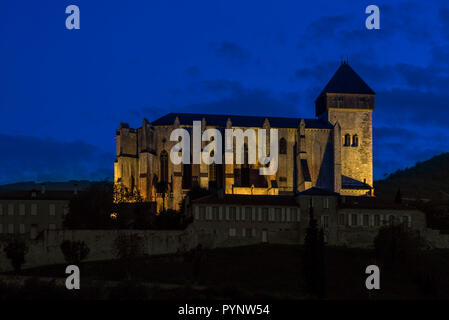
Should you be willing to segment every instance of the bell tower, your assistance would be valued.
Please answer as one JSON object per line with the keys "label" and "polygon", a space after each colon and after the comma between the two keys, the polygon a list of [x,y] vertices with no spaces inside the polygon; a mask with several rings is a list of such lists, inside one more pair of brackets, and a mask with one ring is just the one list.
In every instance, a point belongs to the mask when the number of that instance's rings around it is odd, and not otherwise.
{"label": "bell tower", "polygon": [[[335,126],[337,122],[341,129],[340,147],[341,152],[335,154],[341,154],[341,189],[340,193],[343,195],[373,195],[373,154],[372,147],[373,143],[372,126],[372,113],[374,109],[375,101],[375,93],[349,65],[347,62],[343,62],[326,86],[315,101],[316,111],[316,116],[331,123]],[[334,163],[338,163],[338,159],[334,159]]]}

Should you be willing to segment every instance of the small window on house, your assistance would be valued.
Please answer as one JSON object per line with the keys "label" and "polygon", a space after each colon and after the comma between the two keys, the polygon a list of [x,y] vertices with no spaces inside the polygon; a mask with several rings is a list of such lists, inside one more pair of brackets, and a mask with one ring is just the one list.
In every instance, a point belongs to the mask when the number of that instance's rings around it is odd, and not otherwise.
{"label": "small window on house", "polygon": [[286,222],[290,222],[291,220],[291,210],[292,208],[288,209],[286,209]]}
{"label": "small window on house", "polygon": [[229,217],[231,221],[235,221],[236,219],[236,207],[230,207],[229,210]]}
{"label": "small window on house", "polygon": [[268,216],[269,211],[268,208],[262,208],[262,220],[264,221],[268,221],[269,217]]}
{"label": "small window on house", "polygon": [[326,196],[323,200],[324,204],[323,202],[323,207],[326,209],[330,208],[329,207],[329,198],[327,197]]}
{"label": "small window on house", "polygon": [[250,207],[246,207],[245,210],[245,220],[249,221],[250,220],[252,219],[252,208]]}
{"label": "small window on house", "polygon": [[37,204],[33,203],[32,205],[31,203],[31,215],[35,216],[36,214],[37,216]]}
{"label": "small window on house", "polygon": [[206,208],[201,206],[200,208],[199,206],[199,220],[205,220],[206,216]]}
{"label": "small window on house", "polygon": [[37,236],[37,231],[38,233],[37,226],[36,224],[32,224],[30,228],[30,237],[31,239],[35,239]]}
{"label": "small window on house", "polygon": [[281,212],[282,212],[281,208],[275,208],[275,220],[276,222],[280,222],[281,220]]}
{"label": "small window on house", "polygon": [[8,215],[13,215],[14,213],[14,204],[8,204]]}
{"label": "small window on house", "polygon": [[269,210],[268,215],[268,221],[275,221],[275,214],[273,209],[271,210]]}
{"label": "small window on house", "polygon": [[255,228],[252,228],[252,237],[256,237],[257,233]]}
{"label": "small window on house", "polygon": [[353,226],[357,226],[358,224],[358,215],[356,214],[351,214],[351,225]]}
{"label": "small window on house", "polygon": [[242,237],[245,237],[246,235],[246,229],[244,228],[242,228]]}
{"label": "small window on house", "polygon": [[4,215],[3,214],[3,206],[4,205],[0,204],[0,216]]}
{"label": "small window on house", "polygon": [[207,207],[206,210],[206,220],[211,220],[212,218],[212,216],[211,207]]}
{"label": "small window on house", "polygon": [[54,224],[49,224],[49,230],[55,230],[56,229],[56,225]]}
{"label": "small window on house", "polygon": [[390,225],[394,225],[395,221],[395,217],[392,215],[390,215],[389,218],[389,223]]}
{"label": "small window on house", "polygon": [[321,226],[324,228],[328,228],[329,224],[329,217],[328,215],[325,215],[321,216]]}
{"label": "small window on house", "polygon": [[279,142],[279,153],[282,154],[287,154],[287,144],[286,139],[282,138],[281,138]]}
{"label": "small window on house", "polygon": [[356,136],[355,134],[352,138],[352,145],[353,147],[357,147],[359,143],[358,138],[357,134]]}
{"label": "small window on house", "polygon": [[299,213],[297,208],[290,208],[290,211],[291,221],[295,222],[299,222],[300,220]]}
{"label": "small window on house", "polygon": [[24,234],[25,232],[25,225],[24,224],[20,224],[19,226],[19,230],[20,234]]}
{"label": "small window on house", "polygon": [[374,226],[376,227],[380,226],[380,217],[379,215],[375,215],[374,218]]}
{"label": "small window on house", "polygon": [[24,214],[25,216],[25,204],[19,204],[19,215],[23,216]]}
{"label": "small window on house", "polygon": [[338,217],[338,225],[343,226],[345,225],[345,215],[343,214],[339,214]]}
{"label": "small window on house", "polygon": [[257,219],[258,221],[262,221],[263,217],[262,218],[262,213],[263,209],[259,208],[258,207],[257,214]]}
{"label": "small window on house", "polygon": [[9,234],[13,234],[14,232],[14,225],[12,224],[8,224],[8,232]]}
{"label": "small window on house", "polygon": [[350,134],[346,134],[344,137],[344,146],[350,146],[351,144],[351,138]]}
{"label": "small window on house", "polygon": [[212,219],[216,221],[218,220],[219,210],[219,208],[217,207],[212,207]]}
{"label": "small window on house", "polygon": [[246,237],[250,238],[251,236],[252,238],[252,229],[251,228],[247,228],[245,234],[246,232]]}
{"label": "small window on house", "polygon": [[235,237],[236,235],[236,229],[234,228],[230,228],[229,231],[229,236],[231,237]]}
{"label": "small window on house", "polygon": [[409,225],[409,217],[407,216],[403,216],[402,219],[402,224],[406,227],[410,226]]}
{"label": "small window on house", "polygon": [[54,216],[55,214],[56,209],[55,208],[55,204],[50,204],[49,207],[49,215]]}
{"label": "small window on house", "polygon": [[369,215],[363,215],[363,225],[364,227],[368,227],[369,225]]}

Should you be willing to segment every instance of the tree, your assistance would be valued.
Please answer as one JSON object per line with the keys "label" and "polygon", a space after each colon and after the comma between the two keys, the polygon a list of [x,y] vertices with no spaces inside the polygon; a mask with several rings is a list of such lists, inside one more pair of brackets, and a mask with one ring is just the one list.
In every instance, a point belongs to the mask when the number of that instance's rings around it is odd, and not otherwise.
{"label": "tree", "polygon": [[22,239],[18,238],[12,238],[14,239],[10,240],[4,249],[4,251],[6,254],[7,258],[11,260],[11,263],[16,273],[20,273],[21,267],[25,262],[25,256],[28,251],[28,248],[26,244]]}
{"label": "tree", "polygon": [[116,257],[124,262],[125,264],[127,278],[130,278],[131,274],[132,263],[138,258],[144,255],[144,239],[138,234],[127,234],[121,233],[115,238],[113,245],[113,252]]}
{"label": "tree", "polygon": [[82,241],[74,241],[66,240],[61,243],[60,247],[66,261],[70,264],[79,265],[80,262],[85,259],[90,251],[90,250],[86,244]]}
{"label": "tree", "polygon": [[419,251],[425,247],[425,243],[418,233],[409,229],[403,225],[390,225],[381,227],[374,240],[374,245],[377,258],[385,265],[389,267],[397,263],[413,263],[418,255]]}
{"label": "tree", "polygon": [[309,218],[309,225],[307,229],[304,244],[303,267],[303,273],[305,281],[306,290],[311,294],[319,298],[323,298],[325,294],[325,277],[324,254],[324,235],[323,230],[318,230],[316,219],[314,218],[313,211],[312,201],[310,201]]}
{"label": "tree", "polygon": [[64,227],[70,229],[109,229],[113,227],[113,222],[110,217],[111,212],[113,212],[113,184],[110,182],[105,181],[92,183],[88,189],[80,192],[70,200],[68,213],[64,219]]}
{"label": "tree", "polygon": [[398,204],[402,203],[402,196],[400,188],[399,187],[395,196],[395,203],[399,203]]}

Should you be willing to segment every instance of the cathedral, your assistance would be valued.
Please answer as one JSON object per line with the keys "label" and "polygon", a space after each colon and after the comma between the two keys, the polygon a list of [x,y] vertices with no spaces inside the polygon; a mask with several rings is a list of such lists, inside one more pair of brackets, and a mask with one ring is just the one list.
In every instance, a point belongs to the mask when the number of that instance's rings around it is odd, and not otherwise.
{"label": "cathedral", "polygon": [[[211,190],[221,190],[226,194],[265,195],[292,195],[314,187],[324,189],[344,195],[361,196],[374,196],[373,186],[372,113],[374,109],[375,93],[347,63],[343,62],[315,101],[316,118],[312,119],[263,116],[252,116],[179,113],[170,113],[151,122],[144,119],[140,128],[130,128],[128,124],[122,123],[116,133],[116,159],[114,165],[114,183],[123,185],[131,190],[138,190],[145,201],[156,202],[158,210],[169,209],[179,210],[182,201],[192,188],[199,187]],[[278,171],[272,175],[260,175],[258,169],[264,165],[259,163],[253,164],[224,164],[173,164],[170,158],[170,151],[177,141],[170,141],[170,134],[174,129],[181,128],[192,130],[193,121],[201,121],[202,130],[213,128],[222,131],[226,129],[254,129],[261,128],[278,130]]]}

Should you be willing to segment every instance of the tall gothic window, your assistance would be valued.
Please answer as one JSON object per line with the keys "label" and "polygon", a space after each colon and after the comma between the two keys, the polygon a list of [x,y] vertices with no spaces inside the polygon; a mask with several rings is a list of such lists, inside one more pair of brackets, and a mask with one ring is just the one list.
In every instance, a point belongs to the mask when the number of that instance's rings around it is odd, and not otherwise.
{"label": "tall gothic window", "polygon": [[168,184],[168,153],[164,150],[163,150],[160,155],[160,177],[161,177],[160,181],[163,182],[167,182]]}
{"label": "tall gothic window", "polygon": [[285,139],[283,138],[281,138],[279,142],[279,153],[282,154],[287,154],[287,143]]}
{"label": "tall gothic window", "polygon": [[357,147],[359,143],[358,138],[357,134],[356,136],[355,134],[352,139],[352,145],[353,147]]}
{"label": "tall gothic window", "polygon": [[350,146],[351,144],[351,138],[350,134],[346,134],[344,137],[344,146]]}

